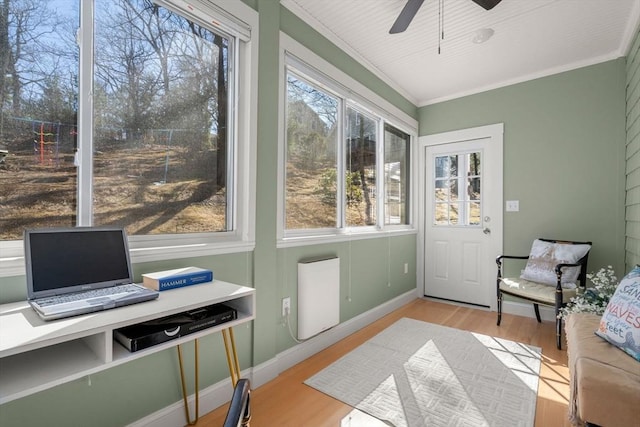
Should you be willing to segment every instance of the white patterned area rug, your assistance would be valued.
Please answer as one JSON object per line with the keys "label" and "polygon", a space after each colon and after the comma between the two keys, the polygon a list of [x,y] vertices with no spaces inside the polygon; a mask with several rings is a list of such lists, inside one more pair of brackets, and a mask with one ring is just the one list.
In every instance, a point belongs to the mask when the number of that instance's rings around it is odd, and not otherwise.
{"label": "white patterned area rug", "polygon": [[403,318],[304,382],[310,386],[382,421],[387,425],[414,427],[422,426],[495,427],[533,426],[534,422],[541,357],[539,348],[507,340],[410,319]]}

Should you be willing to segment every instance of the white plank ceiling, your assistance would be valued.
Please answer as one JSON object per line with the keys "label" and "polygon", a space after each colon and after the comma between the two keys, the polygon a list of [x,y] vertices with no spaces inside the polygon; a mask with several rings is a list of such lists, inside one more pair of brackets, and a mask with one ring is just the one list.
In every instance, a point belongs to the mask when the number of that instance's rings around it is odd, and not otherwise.
{"label": "white plank ceiling", "polygon": [[[640,21],[640,0],[504,0],[488,12],[470,0],[426,0],[405,32],[391,35],[389,30],[407,0],[281,0],[282,4],[364,65],[417,106],[422,106],[625,56],[638,30]],[[494,36],[480,45],[472,41],[476,31],[483,28],[494,29]],[[439,38],[440,28],[444,31],[444,39]]]}

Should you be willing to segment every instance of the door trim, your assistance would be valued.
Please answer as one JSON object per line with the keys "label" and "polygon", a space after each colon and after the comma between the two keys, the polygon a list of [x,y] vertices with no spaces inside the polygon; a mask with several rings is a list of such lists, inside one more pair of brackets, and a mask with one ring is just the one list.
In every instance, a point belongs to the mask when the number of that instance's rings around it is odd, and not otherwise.
{"label": "door trim", "polygon": [[[498,148],[495,154],[494,163],[501,173],[495,192],[500,195],[501,208],[492,215],[492,231],[495,237],[492,249],[496,257],[503,253],[503,219],[504,205],[503,182],[503,143],[504,123],[495,124],[446,132],[442,133],[420,136],[418,140],[418,213],[417,223],[418,227],[417,250],[417,285],[422,295],[424,295],[425,268],[424,264],[425,254],[425,243],[426,239],[424,226],[426,218],[426,171],[427,167],[426,160],[426,148],[430,146],[468,141],[479,139],[489,139],[490,143]],[[489,308],[493,311],[497,310],[496,301],[493,297]]]}

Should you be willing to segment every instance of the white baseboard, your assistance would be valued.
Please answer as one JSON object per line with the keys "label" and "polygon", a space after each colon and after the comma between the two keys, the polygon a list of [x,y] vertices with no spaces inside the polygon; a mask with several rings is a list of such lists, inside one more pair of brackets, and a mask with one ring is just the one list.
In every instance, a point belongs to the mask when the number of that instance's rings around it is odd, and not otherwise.
{"label": "white baseboard", "polygon": [[[282,372],[384,316],[419,297],[417,290],[412,290],[399,296],[330,329],[302,343],[292,347],[278,354],[272,359],[242,372],[241,377],[250,378],[252,388],[256,388],[274,379]],[[161,427],[173,427],[186,424],[183,401],[181,400],[132,423],[127,427],[144,427],[148,426]],[[200,414],[205,414],[229,402],[233,392],[230,379],[225,379],[200,391]],[[195,404],[195,396],[191,395],[188,399],[191,417],[194,418]]]}
{"label": "white baseboard", "polygon": [[[502,312],[507,314],[511,314],[521,316],[535,318],[535,314],[534,309],[532,303],[527,303],[512,301],[507,301],[503,300]],[[554,309],[550,307],[546,306],[539,306],[540,317],[544,321],[550,321],[555,322],[556,318]]]}
{"label": "white baseboard", "polygon": [[[520,301],[503,300],[503,309],[502,307],[503,314],[511,314],[526,317],[535,318],[535,312],[532,303],[518,302]],[[541,320],[555,322],[555,313],[554,309],[548,306],[539,305],[539,309]],[[460,302],[443,300],[436,298],[425,297],[424,298],[428,300],[444,303],[481,310],[491,311],[490,309]],[[497,315],[497,311],[494,311]]]}
{"label": "white baseboard", "polygon": [[308,341],[290,348],[277,355],[276,357],[278,364],[279,373],[295,365],[368,325],[378,319],[405,305],[418,297],[416,290],[412,290],[366,312],[359,315],[328,330]]}
{"label": "white baseboard", "polygon": [[[148,426],[161,427],[171,427],[187,425],[183,401],[181,400],[132,423],[127,427],[144,427]],[[233,391],[230,379],[225,379],[206,388],[200,391],[200,399],[199,403],[200,409],[200,414],[205,414],[230,401]],[[190,416],[192,420],[195,418],[195,395],[188,396]],[[248,374],[243,371],[242,375],[243,377]]]}

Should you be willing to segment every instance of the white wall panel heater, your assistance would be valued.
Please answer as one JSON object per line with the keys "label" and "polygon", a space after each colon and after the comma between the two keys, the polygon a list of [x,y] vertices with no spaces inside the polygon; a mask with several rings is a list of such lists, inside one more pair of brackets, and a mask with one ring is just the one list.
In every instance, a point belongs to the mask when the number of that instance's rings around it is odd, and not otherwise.
{"label": "white wall panel heater", "polygon": [[338,324],[339,320],[340,288],[340,270],[339,257],[316,260],[303,261],[298,263],[298,339],[307,339]]}

